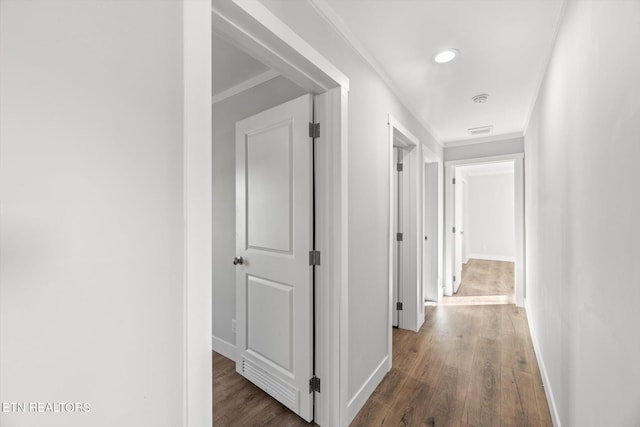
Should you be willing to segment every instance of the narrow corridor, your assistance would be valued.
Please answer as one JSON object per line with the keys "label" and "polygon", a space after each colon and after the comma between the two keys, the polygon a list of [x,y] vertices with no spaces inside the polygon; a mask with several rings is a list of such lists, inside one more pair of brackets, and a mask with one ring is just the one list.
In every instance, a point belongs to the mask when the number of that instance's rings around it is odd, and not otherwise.
{"label": "narrow corridor", "polygon": [[384,425],[393,426],[552,426],[550,415],[530,335],[525,310],[511,305],[453,306],[426,307],[426,322],[418,333],[399,329],[394,330],[393,355],[393,367],[362,409],[351,425],[364,427]]}

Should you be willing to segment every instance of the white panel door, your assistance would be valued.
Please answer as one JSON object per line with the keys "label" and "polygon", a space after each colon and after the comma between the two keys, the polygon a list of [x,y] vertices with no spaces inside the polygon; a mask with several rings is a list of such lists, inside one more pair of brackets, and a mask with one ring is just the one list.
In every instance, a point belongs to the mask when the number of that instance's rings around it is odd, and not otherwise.
{"label": "white panel door", "polygon": [[237,351],[236,370],[307,421],[313,418],[313,395],[309,393],[309,381],[312,375],[312,268],[309,264],[309,252],[312,248],[312,140],[309,136],[309,124],[312,120],[312,95],[306,95],[236,123],[236,256]]}

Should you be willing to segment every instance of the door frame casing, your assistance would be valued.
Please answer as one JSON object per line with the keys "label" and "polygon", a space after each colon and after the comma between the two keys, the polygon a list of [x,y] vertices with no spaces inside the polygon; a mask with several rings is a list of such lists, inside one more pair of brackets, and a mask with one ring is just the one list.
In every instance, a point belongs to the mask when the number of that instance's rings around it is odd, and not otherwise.
{"label": "door frame casing", "polygon": [[211,93],[212,54],[210,0],[183,0],[183,118],[183,190],[184,216],[183,301],[183,398],[180,404],[182,408],[182,426],[187,427],[210,426],[212,422],[212,383],[211,366],[212,271],[211,260],[213,243],[212,236],[212,116]]}
{"label": "door frame casing", "polygon": [[458,160],[445,162],[445,242],[444,270],[445,278],[444,295],[453,295],[453,264],[454,260],[452,231],[453,223],[453,198],[454,190],[452,181],[455,171],[455,167],[460,166],[508,161],[514,161],[514,195],[515,251],[514,279],[515,297],[516,306],[523,307],[526,294],[525,271],[525,240],[524,183],[524,153],[511,154]]}
{"label": "door frame casing", "polygon": [[389,370],[392,365],[392,328],[395,309],[393,305],[393,279],[394,247],[397,243],[394,233],[394,227],[396,220],[394,210],[396,191],[393,184],[396,171],[393,154],[394,146],[396,139],[395,132],[399,132],[401,145],[410,150],[407,156],[411,164],[409,165],[410,177],[404,182],[408,182],[412,185],[403,193],[410,195],[408,219],[409,217],[408,232],[402,232],[408,236],[402,242],[406,242],[404,254],[413,258],[404,269],[405,278],[408,271],[410,284],[405,280],[402,284],[403,309],[401,313],[399,324],[401,328],[416,331],[420,328],[424,320],[424,314],[422,296],[422,241],[420,237],[423,233],[422,226],[423,151],[422,142],[402,124],[389,113],[387,121],[388,127],[388,138],[389,202],[388,265],[389,269],[388,282],[388,337]]}
{"label": "door frame casing", "polygon": [[[316,249],[322,252],[321,266],[316,269],[317,290],[316,299],[317,326],[316,375],[322,380],[321,393],[316,395],[316,422],[321,425],[347,425],[348,355],[348,184],[347,114],[349,79],[259,2],[248,0],[214,0],[211,12],[213,27],[218,34],[300,86],[315,96],[315,121],[321,123],[321,133],[317,143],[316,174]],[[205,226],[211,227],[211,216]]]}

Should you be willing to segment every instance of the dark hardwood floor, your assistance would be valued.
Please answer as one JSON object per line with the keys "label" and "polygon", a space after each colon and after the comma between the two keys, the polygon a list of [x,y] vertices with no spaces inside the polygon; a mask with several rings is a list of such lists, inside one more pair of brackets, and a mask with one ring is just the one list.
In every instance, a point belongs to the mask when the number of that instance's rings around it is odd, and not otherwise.
{"label": "dark hardwood floor", "polygon": [[548,426],[552,425],[540,374],[531,341],[524,309],[509,305],[485,305],[481,306],[446,306],[426,307],[426,322],[418,333],[402,330],[394,330],[393,343],[393,367],[350,426],[464,426],[468,427],[525,426]]}
{"label": "dark hardwood floor", "polygon": [[[485,305],[481,306],[448,306],[426,307],[426,322],[418,333],[398,329],[393,331],[393,367],[351,424],[352,426],[460,426],[471,427],[522,426],[552,426],[549,411],[528,328],[525,310],[511,305]],[[308,424],[235,372],[235,363],[214,352],[213,365],[214,427],[251,426],[304,426]]]}
{"label": "dark hardwood floor", "polygon": [[213,351],[213,427],[251,427],[255,426],[274,427],[316,426],[306,422],[240,375],[235,370],[235,362]]}

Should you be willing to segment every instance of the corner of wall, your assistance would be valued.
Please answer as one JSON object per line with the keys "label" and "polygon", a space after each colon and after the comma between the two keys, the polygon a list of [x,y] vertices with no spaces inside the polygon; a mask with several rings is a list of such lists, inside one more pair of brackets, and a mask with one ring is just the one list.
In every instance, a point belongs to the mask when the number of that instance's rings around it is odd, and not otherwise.
{"label": "corner of wall", "polygon": [[376,388],[384,378],[386,374],[391,368],[390,355],[386,355],[376,368],[361,387],[349,401],[347,405],[347,417],[348,423],[351,423]]}
{"label": "corner of wall", "polygon": [[535,354],[539,367],[546,397],[552,420],[553,426],[557,427],[561,427],[561,424],[558,410],[547,372],[546,366],[539,347],[538,336],[534,327],[530,314],[532,313],[529,301],[531,300],[524,298],[524,305],[527,315],[527,321],[529,328],[530,334],[534,349]]}
{"label": "corner of wall", "polygon": [[231,360],[236,361],[236,346],[222,339],[212,335],[212,350]]}

